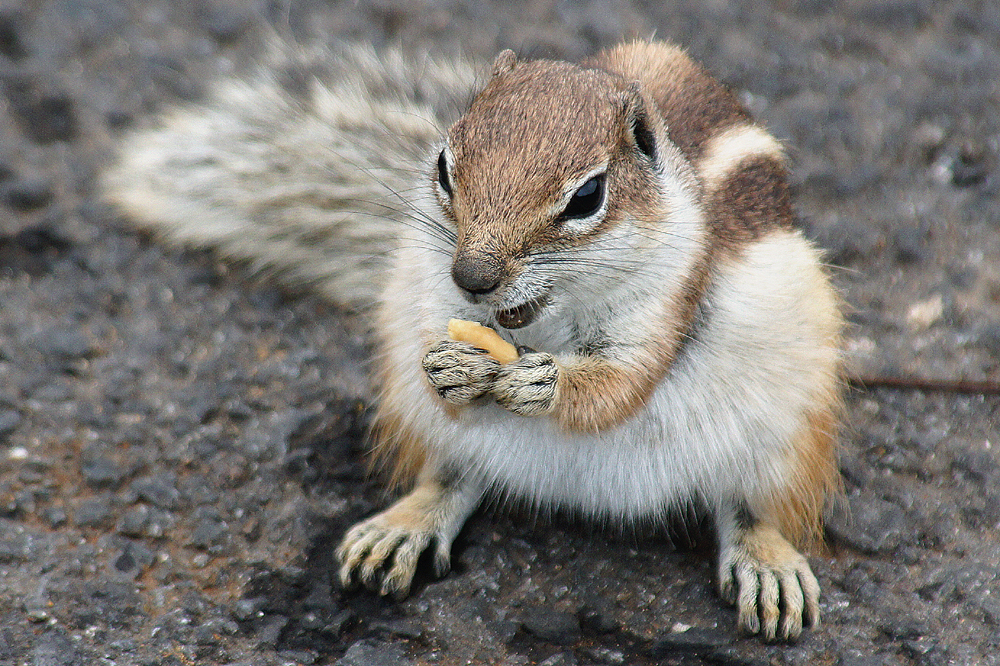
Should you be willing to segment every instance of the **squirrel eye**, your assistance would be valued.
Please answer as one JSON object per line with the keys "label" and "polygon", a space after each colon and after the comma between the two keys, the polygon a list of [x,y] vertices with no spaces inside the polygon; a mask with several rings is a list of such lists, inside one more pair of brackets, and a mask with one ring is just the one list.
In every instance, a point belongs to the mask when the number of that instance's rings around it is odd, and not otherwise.
{"label": "squirrel eye", "polygon": [[578,219],[588,217],[596,213],[601,207],[604,201],[605,175],[600,174],[588,180],[575,192],[559,217],[560,220]]}
{"label": "squirrel eye", "polygon": [[450,197],[452,196],[452,189],[450,179],[448,172],[447,163],[444,150],[442,150],[437,160],[438,180],[439,187]]}

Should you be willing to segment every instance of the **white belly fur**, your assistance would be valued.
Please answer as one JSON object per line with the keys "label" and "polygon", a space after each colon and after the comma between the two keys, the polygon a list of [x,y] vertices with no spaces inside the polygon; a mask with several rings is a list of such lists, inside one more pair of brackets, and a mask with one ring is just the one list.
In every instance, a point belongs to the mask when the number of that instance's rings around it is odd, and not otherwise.
{"label": "white belly fur", "polygon": [[[805,427],[807,411],[836,379],[839,326],[835,298],[821,270],[816,251],[796,232],[776,232],[746,248],[741,257],[716,268],[707,320],[640,412],[617,427],[595,434],[565,432],[552,419],[517,417],[487,400],[462,409],[458,420],[448,416],[427,387],[419,362],[424,343],[412,331],[428,329],[427,321],[446,320],[453,305],[431,302],[389,303],[387,321],[410,324],[389,332],[386,352],[398,360],[389,366],[407,370],[387,380],[396,384],[395,396],[406,395],[410,404],[397,406],[408,425],[423,437],[432,455],[503,490],[543,506],[565,506],[598,516],[634,518],[659,514],[698,495],[707,501],[765,495],[787,478],[787,449],[795,434]],[[396,275],[413,289],[413,270]]]}

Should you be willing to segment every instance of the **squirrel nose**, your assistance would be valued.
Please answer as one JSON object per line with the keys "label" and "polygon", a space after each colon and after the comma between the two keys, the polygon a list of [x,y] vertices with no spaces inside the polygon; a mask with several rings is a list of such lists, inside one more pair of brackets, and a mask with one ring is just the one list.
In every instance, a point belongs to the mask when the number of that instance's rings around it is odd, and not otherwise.
{"label": "squirrel nose", "polygon": [[482,296],[491,293],[500,285],[502,272],[501,263],[489,255],[483,254],[459,254],[454,260],[451,272],[453,280],[458,287],[474,296]]}

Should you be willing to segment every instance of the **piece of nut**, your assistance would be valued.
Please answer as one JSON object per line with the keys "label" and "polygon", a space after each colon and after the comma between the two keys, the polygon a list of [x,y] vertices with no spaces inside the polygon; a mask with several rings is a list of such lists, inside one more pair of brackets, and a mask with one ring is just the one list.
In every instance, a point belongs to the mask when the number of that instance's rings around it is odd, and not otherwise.
{"label": "piece of nut", "polygon": [[451,319],[448,323],[448,335],[453,340],[468,343],[477,348],[486,350],[488,354],[501,364],[509,363],[518,359],[519,355],[515,347],[501,338],[494,330],[475,322],[456,319]]}

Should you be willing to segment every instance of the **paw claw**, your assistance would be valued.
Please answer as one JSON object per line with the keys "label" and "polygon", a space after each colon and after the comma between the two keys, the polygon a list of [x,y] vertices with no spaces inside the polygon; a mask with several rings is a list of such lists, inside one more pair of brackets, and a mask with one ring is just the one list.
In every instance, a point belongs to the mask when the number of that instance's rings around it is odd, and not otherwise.
{"label": "paw claw", "polygon": [[378,574],[381,568],[392,561],[393,554],[405,536],[397,532],[380,533],[375,543],[360,566],[359,572],[361,580],[366,586],[370,586],[378,582]]}
{"label": "paw claw", "polygon": [[407,525],[396,524],[386,515],[391,513],[391,509],[356,525],[348,531],[336,552],[336,557],[340,563],[339,574],[340,583],[346,589],[361,585],[384,596],[392,596],[401,600],[409,593],[421,554],[434,542],[434,569],[440,576],[447,572],[450,559],[451,541],[433,526],[426,523]]}
{"label": "paw claw", "polygon": [[720,573],[718,584],[718,592],[723,601],[731,605],[735,605],[737,601],[737,596],[738,586],[735,579],[735,572],[731,567],[723,569]]}
{"label": "paw claw", "polygon": [[804,596],[798,574],[790,572],[782,572],[779,576],[779,581],[782,605],[785,611],[781,619],[780,636],[787,637],[796,637],[801,634],[804,614]]}
{"label": "paw claw", "polygon": [[761,632],[765,640],[774,641],[778,634],[778,625],[781,614],[779,607],[779,587],[777,579],[772,571],[764,570],[758,576],[759,589],[758,602],[758,610],[760,621]]}
{"label": "paw claw", "polygon": [[434,569],[436,577],[441,577],[448,573],[451,567],[450,564],[450,549],[446,546],[438,545],[435,552],[434,561]]}
{"label": "paw claw", "polygon": [[736,605],[738,612],[738,626],[741,632],[753,635],[760,632],[760,620],[757,606],[759,585],[754,571],[749,566],[738,565],[736,569],[736,577],[738,589]]}
{"label": "paw claw", "polygon": [[399,528],[388,528],[380,524],[381,513],[349,530],[336,554],[342,563],[339,575],[343,587],[349,588],[358,583],[383,595],[391,594],[399,598],[406,597],[415,574],[420,554],[426,547],[430,539],[430,534],[423,530],[417,529],[409,531]]}
{"label": "paw claw", "polygon": [[399,599],[409,594],[421,555],[433,545],[435,567],[440,574],[447,569],[451,545],[462,524],[478,503],[482,490],[479,485],[465,478],[443,480],[429,472],[414,489],[385,510],[357,524],[348,530],[335,553],[340,563],[339,578],[345,589],[358,582],[383,595],[392,595]]}
{"label": "paw claw", "polygon": [[[336,557],[342,564],[339,573],[341,584],[346,588],[350,588],[360,583],[364,583],[366,579],[363,564],[368,558],[370,552],[378,538],[378,533],[374,531],[367,524],[363,523],[354,527],[344,539],[337,551]],[[356,577],[356,573],[360,574],[360,578]]]}
{"label": "paw claw", "polygon": [[777,531],[766,527],[757,527],[739,536],[734,543],[726,545],[720,555],[718,588],[721,598],[737,606],[737,626],[740,631],[750,634],[760,634],[765,641],[793,641],[799,637],[805,624],[815,626],[819,619],[819,586],[806,561]]}
{"label": "paw claw", "polygon": [[805,616],[805,624],[813,628],[819,627],[820,621],[820,609],[819,605],[820,589],[818,582],[812,572],[807,565],[804,570],[801,569],[796,572],[800,590],[802,591],[804,604]]}

